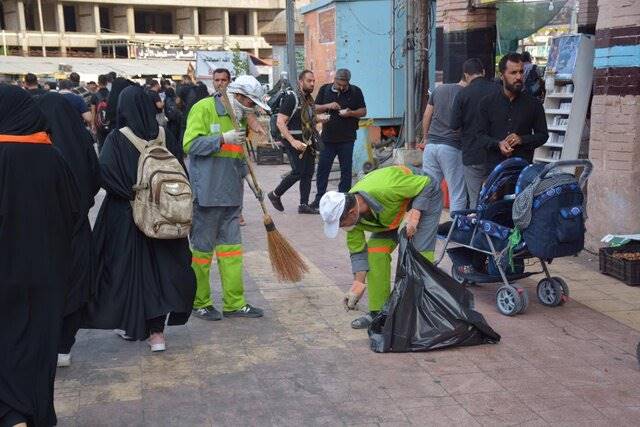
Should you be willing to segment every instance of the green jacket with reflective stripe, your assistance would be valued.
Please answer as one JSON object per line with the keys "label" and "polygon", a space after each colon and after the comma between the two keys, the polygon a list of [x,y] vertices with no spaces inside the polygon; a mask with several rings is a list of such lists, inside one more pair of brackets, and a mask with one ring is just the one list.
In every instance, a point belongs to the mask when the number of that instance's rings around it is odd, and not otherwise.
{"label": "green jacket with reflective stripe", "polygon": [[[360,193],[365,199],[371,209],[366,217],[361,216],[354,229],[347,233],[347,246],[352,258],[352,263],[364,265],[357,260],[366,261],[367,246],[365,232],[377,233],[386,231],[395,230],[400,226],[405,214],[410,207],[423,210],[426,206],[427,200],[422,200],[421,193],[431,182],[431,178],[426,175],[420,175],[409,167],[396,165],[382,168],[369,173],[361,180],[353,186],[349,193]],[[353,265],[355,271],[364,271],[355,269],[357,265]],[[361,260],[364,256],[366,260]]]}
{"label": "green jacket with reflective stripe", "polygon": [[[189,173],[195,200],[201,206],[241,206],[243,195],[243,178],[247,172],[247,166],[241,146],[221,143],[223,133],[233,129],[233,124],[224,107],[217,96],[212,96],[201,100],[191,107],[187,120],[187,124],[183,139],[183,148],[189,159]],[[242,119],[241,125],[246,128],[246,122]]]}

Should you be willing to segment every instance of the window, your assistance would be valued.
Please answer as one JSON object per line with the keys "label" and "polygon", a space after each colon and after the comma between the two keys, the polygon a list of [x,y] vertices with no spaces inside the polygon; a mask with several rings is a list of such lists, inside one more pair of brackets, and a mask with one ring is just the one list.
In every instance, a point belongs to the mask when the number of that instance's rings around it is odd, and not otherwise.
{"label": "window", "polygon": [[64,21],[65,31],[68,32],[77,32],[76,17],[76,13],[75,6],[71,5],[64,5],[63,8]]}
{"label": "window", "polygon": [[229,35],[249,35],[248,29],[249,29],[248,21],[249,16],[247,12],[229,12]]}
{"label": "window", "polygon": [[161,34],[173,34],[173,17],[171,12],[144,10],[135,10],[135,32],[138,33]]}
{"label": "window", "polygon": [[105,31],[110,32],[114,30],[111,26],[111,18],[110,9],[106,7],[99,7],[99,15],[101,31]]}
{"label": "window", "polygon": [[2,2],[0,2],[0,29],[6,29],[6,25],[4,15],[4,7]]}
{"label": "window", "polygon": [[24,6],[25,22],[27,31],[35,31],[37,30],[36,26],[37,14],[35,3],[33,4],[25,3]]}

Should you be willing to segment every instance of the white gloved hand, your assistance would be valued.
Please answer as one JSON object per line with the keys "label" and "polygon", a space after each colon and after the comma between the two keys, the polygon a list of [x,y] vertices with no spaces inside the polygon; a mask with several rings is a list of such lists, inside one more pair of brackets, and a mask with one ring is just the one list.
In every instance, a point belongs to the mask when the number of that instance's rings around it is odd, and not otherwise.
{"label": "white gloved hand", "polygon": [[343,297],[343,304],[346,310],[354,310],[359,301],[363,295],[366,289],[366,284],[357,280],[354,280],[350,289]]}
{"label": "white gloved hand", "polygon": [[223,142],[227,144],[239,145],[243,145],[246,141],[246,130],[243,129],[239,130],[234,130],[228,131],[223,133],[222,138],[223,136]]}

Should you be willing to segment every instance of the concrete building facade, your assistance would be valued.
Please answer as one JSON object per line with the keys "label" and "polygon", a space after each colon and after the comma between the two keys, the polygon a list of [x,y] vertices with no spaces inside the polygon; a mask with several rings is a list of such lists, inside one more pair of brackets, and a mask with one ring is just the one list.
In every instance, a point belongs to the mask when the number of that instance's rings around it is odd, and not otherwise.
{"label": "concrete building facade", "polygon": [[132,47],[149,46],[178,49],[231,49],[237,47],[261,57],[271,58],[271,47],[261,35],[261,31],[285,6],[285,0],[245,0],[241,2],[222,0],[212,2],[205,0],[32,0],[2,0],[0,14],[3,33],[2,42],[9,53],[28,56],[41,56],[44,47],[48,56],[87,56],[132,57]]}

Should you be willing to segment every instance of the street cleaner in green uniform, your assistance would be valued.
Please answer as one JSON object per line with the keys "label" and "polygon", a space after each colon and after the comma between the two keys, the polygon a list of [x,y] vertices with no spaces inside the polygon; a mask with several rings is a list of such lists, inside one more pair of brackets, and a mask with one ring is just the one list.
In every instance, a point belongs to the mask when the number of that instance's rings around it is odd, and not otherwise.
{"label": "street cleaner in green uniform", "polygon": [[[406,215],[406,226],[407,234],[416,248],[428,261],[433,261],[437,229],[442,209],[442,196],[438,183],[428,176],[404,166],[389,166],[369,173],[346,193],[330,191],[323,196],[320,202],[320,213],[324,223],[324,230],[327,237],[336,238],[340,227],[347,232],[347,244],[350,255],[354,280],[350,291],[345,295],[344,302],[347,309],[354,309],[366,286],[365,282],[368,278],[369,300],[369,314],[356,319],[351,324],[354,329],[362,329],[368,327],[372,319],[382,308],[389,297],[391,289],[391,255],[397,244],[399,227]],[[365,232],[371,233],[367,240]]]}
{"label": "street cleaner in green uniform", "polygon": [[192,314],[204,320],[221,320],[223,316],[213,305],[210,284],[210,269],[214,251],[218,262],[223,294],[223,312],[225,317],[263,317],[263,310],[245,302],[243,280],[243,253],[239,221],[241,212],[244,185],[243,178],[248,172],[243,146],[246,141],[246,118],[257,105],[269,112],[269,108],[263,100],[264,91],[260,83],[252,76],[239,76],[227,89],[232,107],[243,129],[235,130],[231,119],[224,106],[218,93],[197,102],[190,110],[183,140],[183,148],[189,159],[190,179],[194,196],[192,226],[190,236],[192,252],[192,265],[197,281],[197,289]]}

